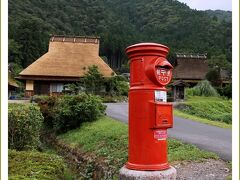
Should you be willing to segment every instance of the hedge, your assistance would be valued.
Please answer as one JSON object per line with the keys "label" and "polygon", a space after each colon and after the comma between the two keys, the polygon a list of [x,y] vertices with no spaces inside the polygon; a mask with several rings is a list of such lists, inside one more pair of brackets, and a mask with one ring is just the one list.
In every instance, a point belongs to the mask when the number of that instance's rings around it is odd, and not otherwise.
{"label": "hedge", "polygon": [[49,97],[41,96],[35,97],[35,101],[37,98],[37,102],[44,117],[44,121],[45,129],[49,129],[54,131],[56,133],[62,133],[72,129],[78,128],[83,122],[88,122],[96,120],[100,116],[105,113],[106,106],[102,104],[101,97],[85,93],[81,93],[77,95],[64,95],[57,98],[55,97]]}
{"label": "hedge", "polygon": [[31,149],[37,149],[40,143],[39,139],[43,121],[43,117],[37,105],[29,104],[9,104],[8,113],[8,144],[10,149],[22,150]]}

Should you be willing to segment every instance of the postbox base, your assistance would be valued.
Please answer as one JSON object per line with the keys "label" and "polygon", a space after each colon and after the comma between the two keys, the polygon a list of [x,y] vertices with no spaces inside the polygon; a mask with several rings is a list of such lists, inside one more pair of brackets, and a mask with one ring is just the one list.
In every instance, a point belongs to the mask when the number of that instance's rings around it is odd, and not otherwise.
{"label": "postbox base", "polygon": [[127,166],[123,166],[120,170],[119,180],[176,180],[177,173],[175,168],[171,166],[170,167],[169,169],[160,171],[143,171],[131,170],[127,168],[125,167]]}
{"label": "postbox base", "polygon": [[165,170],[169,168],[170,168],[170,167],[168,163],[160,164],[147,165],[135,164],[127,162],[126,164],[126,168],[133,170],[148,171],[160,171]]}

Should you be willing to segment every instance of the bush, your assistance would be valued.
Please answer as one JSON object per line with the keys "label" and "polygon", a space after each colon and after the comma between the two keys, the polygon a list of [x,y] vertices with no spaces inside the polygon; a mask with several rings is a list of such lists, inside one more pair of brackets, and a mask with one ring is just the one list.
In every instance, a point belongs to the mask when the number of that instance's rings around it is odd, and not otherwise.
{"label": "bush", "polygon": [[10,149],[22,150],[29,149],[36,149],[40,143],[39,136],[40,138],[40,131],[42,127],[43,119],[43,117],[40,111],[38,106],[31,104],[9,104],[8,113],[8,144]]}
{"label": "bush", "polygon": [[53,121],[55,113],[54,112],[54,107],[56,103],[57,99],[57,97],[53,96],[42,95],[40,96],[33,96],[31,100],[32,102],[36,102],[40,108],[40,110],[44,118],[43,125],[44,125],[44,129],[52,129],[53,127]]}
{"label": "bush", "polygon": [[29,179],[64,179],[64,164],[62,159],[58,156],[51,154],[47,154],[38,152],[28,151],[24,151],[18,152],[14,150],[9,150],[9,178],[10,180]]}
{"label": "bush", "polygon": [[129,84],[126,78],[122,76],[114,76],[110,78],[106,81],[105,86],[106,84],[106,90],[109,96],[110,95],[115,96],[115,95],[119,96],[123,95],[121,96],[128,96]]}
{"label": "bush", "polygon": [[232,98],[232,84],[230,84],[226,85],[226,86],[221,88],[221,87],[216,88],[218,92],[221,96],[224,96],[228,98]]}
{"label": "bush", "polygon": [[186,96],[208,96],[206,97],[211,96],[219,96],[216,90],[216,89],[213,88],[209,81],[205,80],[202,80],[204,81],[200,81],[195,87],[188,89],[187,87],[185,94],[186,92]]}
{"label": "bush", "polygon": [[117,93],[119,95],[128,96],[129,86],[128,82],[123,81],[119,81],[116,85]]}
{"label": "bush", "polygon": [[49,97],[48,95],[35,95],[30,98],[30,102],[32,103],[36,102],[34,103],[39,103],[41,101],[47,101]]}
{"label": "bush", "polygon": [[53,121],[55,133],[60,133],[68,131],[66,130],[74,129],[80,126],[82,122],[91,121],[92,121],[96,120],[99,116],[105,112],[106,106],[102,104],[102,103],[101,99],[97,96],[92,95],[88,95],[84,93],[81,93],[81,94],[73,96],[67,95],[60,97],[57,102],[54,108],[54,123]]}

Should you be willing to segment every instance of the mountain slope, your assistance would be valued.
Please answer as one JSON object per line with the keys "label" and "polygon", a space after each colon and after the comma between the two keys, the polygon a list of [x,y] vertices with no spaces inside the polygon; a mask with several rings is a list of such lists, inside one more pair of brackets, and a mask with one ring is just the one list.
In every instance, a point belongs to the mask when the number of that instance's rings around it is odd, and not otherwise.
{"label": "mountain slope", "polygon": [[223,20],[227,22],[231,22],[232,20],[232,13],[231,11],[215,10],[206,10],[205,12],[210,16],[216,19],[216,18],[220,20]]}
{"label": "mountain slope", "polygon": [[9,36],[11,49],[9,49],[10,61],[19,63],[21,66],[25,67],[35,60],[45,52],[47,51],[48,41],[51,34],[82,35],[96,35],[101,37],[101,45],[100,54],[107,57],[108,62],[113,68],[118,68],[127,61],[124,50],[129,45],[134,43],[150,41],[164,44],[170,47],[171,52],[186,52],[207,53],[210,55],[217,55],[224,54],[230,62],[231,60],[231,22],[221,21],[208,15],[208,12],[192,10],[184,4],[174,0],[77,0],[53,0],[49,1],[45,0],[9,0]]}

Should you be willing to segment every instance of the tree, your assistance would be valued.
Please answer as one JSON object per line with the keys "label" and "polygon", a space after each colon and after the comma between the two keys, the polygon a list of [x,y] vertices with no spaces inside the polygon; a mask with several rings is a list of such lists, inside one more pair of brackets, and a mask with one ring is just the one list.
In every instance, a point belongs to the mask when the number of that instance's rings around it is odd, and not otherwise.
{"label": "tree", "polygon": [[[16,34],[15,40],[17,43],[18,50],[21,51],[21,65],[22,67],[26,67],[29,65],[46,52],[49,36],[47,32],[47,27],[41,19],[29,16],[29,19],[24,19],[21,21]],[[13,41],[9,41],[12,42],[13,45]]]}
{"label": "tree", "polygon": [[89,93],[89,92],[93,94],[100,94],[100,92],[102,89],[104,84],[104,80],[103,76],[99,71],[97,66],[95,65],[88,67],[88,70],[83,79],[84,85],[85,89],[86,87],[86,92]]}
{"label": "tree", "polygon": [[221,74],[221,70],[227,70],[230,74],[231,77],[231,63],[228,61],[227,60],[226,56],[222,54],[223,55],[213,56],[211,58],[208,62],[209,66],[212,69],[207,73],[206,78],[210,81],[211,81],[214,86],[218,86],[222,84]]}
{"label": "tree", "polygon": [[8,42],[8,56],[9,62],[13,62],[19,64],[21,64],[22,56],[20,55],[22,55],[20,50],[22,46],[13,39],[9,39]]}

